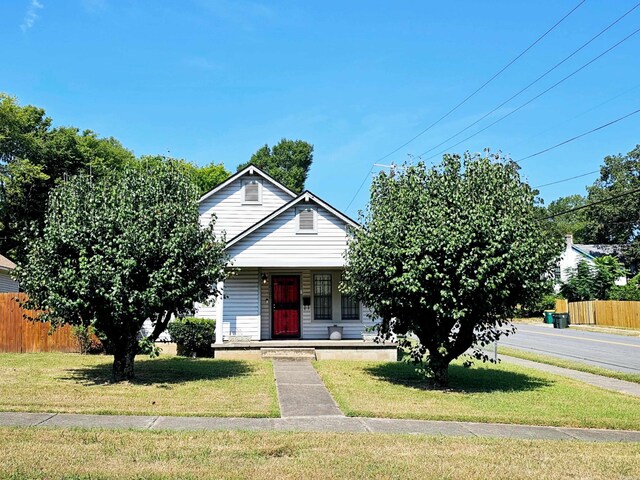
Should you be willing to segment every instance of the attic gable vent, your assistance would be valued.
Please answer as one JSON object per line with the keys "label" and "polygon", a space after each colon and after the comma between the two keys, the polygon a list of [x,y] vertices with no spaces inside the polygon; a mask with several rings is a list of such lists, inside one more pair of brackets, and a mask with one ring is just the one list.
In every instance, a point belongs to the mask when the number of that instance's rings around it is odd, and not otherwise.
{"label": "attic gable vent", "polygon": [[259,182],[254,180],[255,181],[249,181],[244,184],[244,203],[261,203],[260,194],[260,188],[261,186]]}
{"label": "attic gable vent", "polygon": [[316,211],[311,208],[303,208],[298,211],[298,233],[316,233]]}

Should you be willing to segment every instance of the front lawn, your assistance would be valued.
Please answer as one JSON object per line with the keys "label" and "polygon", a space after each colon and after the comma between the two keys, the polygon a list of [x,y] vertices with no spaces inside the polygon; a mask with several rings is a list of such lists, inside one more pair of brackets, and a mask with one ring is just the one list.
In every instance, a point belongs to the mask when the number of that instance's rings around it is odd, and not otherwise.
{"label": "front lawn", "polygon": [[106,478],[114,479],[129,478],[151,479],[266,478],[291,479],[296,478],[395,478],[438,479],[442,478],[487,479],[546,479],[569,478],[610,479],[640,477],[640,443],[596,443],[565,441],[538,441],[503,439],[437,437],[433,436],[332,433],[252,432],[173,432],[0,428],[0,477],[40,479],[59,478],[87,479]]}
{"label": "front lawn", "polygon": [[135,365],[136,379],[132,382],[110,383],[112,357],[56,353],[33,354],[0,354],[0,411],[55,412],[104,414],[224,416],[259,417],[279,416],[279,411],[271,362],[180,358],[164,355],[156,359],[137,356]]}
{"label": "front lawn", "polygon": [[640,398],[633,397],[604,390],[573,380],[509,364],[478,364],[469,370],[456,363],[450,366],[451,391],[440,391],[424,388],[424,383],[411,364],[400,362],[391,363],[373,362],[322,361],[314,364],[327,387],[345,414],[352,416],[383,417],[390,418],[448,420],[623,429],[640,429]]}

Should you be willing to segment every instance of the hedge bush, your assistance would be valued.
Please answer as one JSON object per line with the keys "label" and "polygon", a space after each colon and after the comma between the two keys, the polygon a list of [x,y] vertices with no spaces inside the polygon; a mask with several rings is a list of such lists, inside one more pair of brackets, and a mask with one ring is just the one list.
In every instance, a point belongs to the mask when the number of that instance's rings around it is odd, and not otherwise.
{"label": "hedge bush", "polygon": [[177,354],[182,356],[203,357],[212,356],[212,350],[211,345],[214,341],[215,337],[215,320],[191,317],[186,317],[177,319],[169,324],[167,328],[172,339],[177,345]]}

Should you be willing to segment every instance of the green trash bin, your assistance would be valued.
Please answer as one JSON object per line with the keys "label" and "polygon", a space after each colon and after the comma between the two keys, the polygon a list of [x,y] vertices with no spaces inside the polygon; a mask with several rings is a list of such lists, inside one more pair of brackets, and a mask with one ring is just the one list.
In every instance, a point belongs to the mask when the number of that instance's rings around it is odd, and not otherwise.
{"label": "green trash bin", "polygon": [[554,329],[555,328],[568,328],[569,322],[569,314],[567,313],[552,313]]}
{"label": "green trash bin", "polygon": [[553,324],[553,313],[555,313],[555,310],[546,310],[543,312],[544,316],[544,323],[547,324]]}

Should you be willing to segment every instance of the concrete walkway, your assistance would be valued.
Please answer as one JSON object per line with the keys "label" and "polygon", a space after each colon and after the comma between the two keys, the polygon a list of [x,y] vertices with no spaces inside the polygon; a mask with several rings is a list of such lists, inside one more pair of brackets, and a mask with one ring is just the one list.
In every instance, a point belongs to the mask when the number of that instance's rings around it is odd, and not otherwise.
{"label": "concrete walkway", "polygon": [[88,428],[162,430],[201,430],[214,431],[237,430],[266,431],[342,432],[383,433],[397,433],[473,437],[491,437],[525,439],[536,439],[623,442],[640,442],[640,431],[589,429],[483,423],[385,419],[367,418],[352,418],[341,416],[317,416],[274,418],[224,418],[202,417],[129,416],[0,412],[0,426],[29,427]]}
{"label": "concrete walkway", "polygon": [[580,371],[555,366],[518,358],[503,355],[499,355],[500,359],[506,362],[562,376],[574,379],[598,387],[638,397],[640,397],[640,384]]}
{"label": "concrete walkway", "polygon": [[274,371],[280,409],[282,417],[303,417],[344,416],[328,391],[314,368],[309,361],[295,360],[273,360]]}

